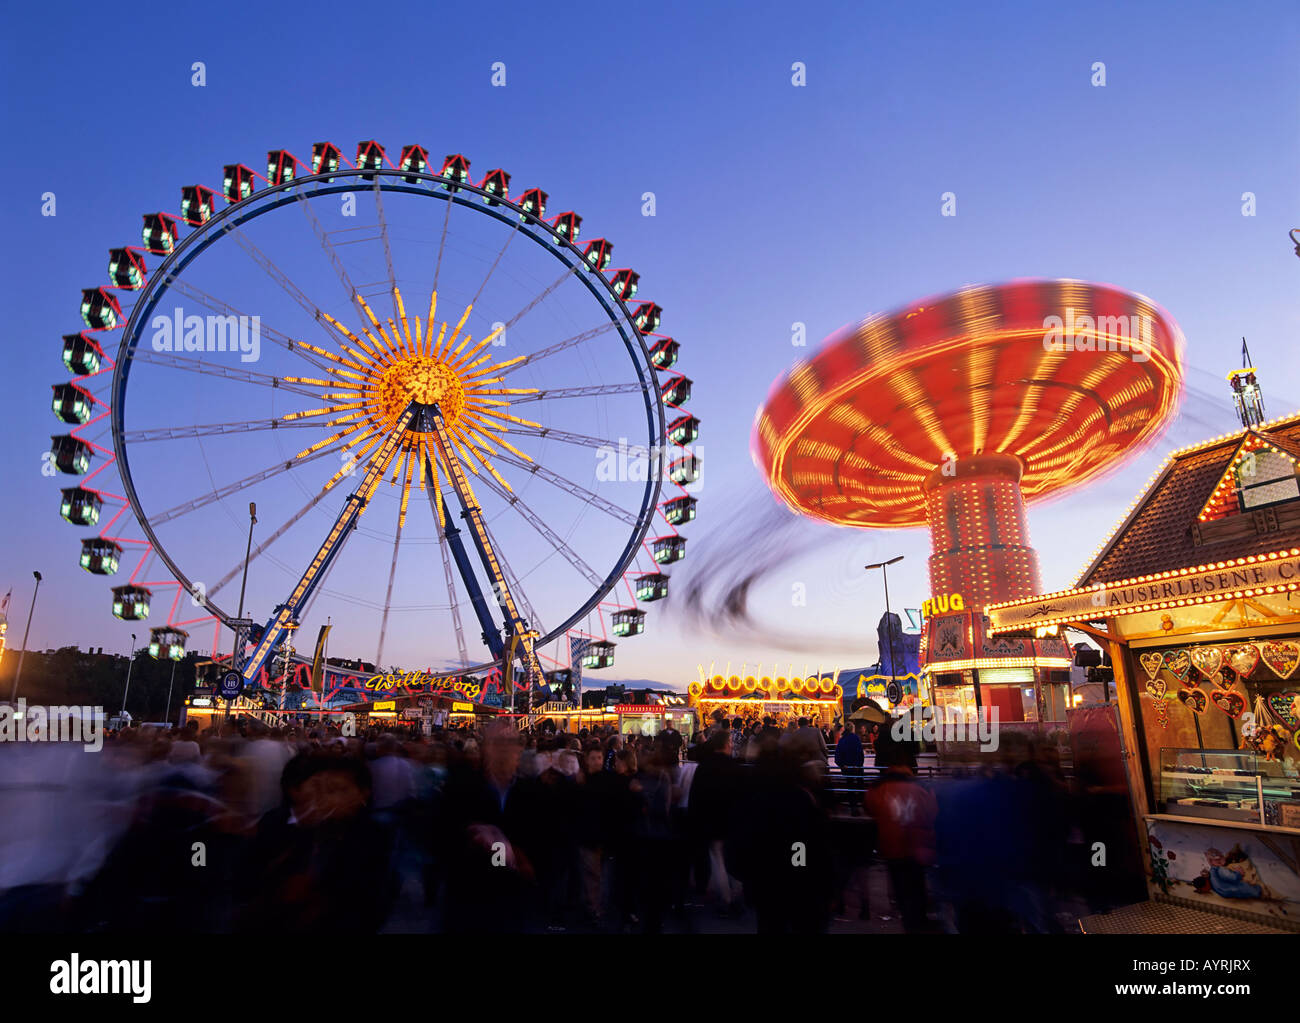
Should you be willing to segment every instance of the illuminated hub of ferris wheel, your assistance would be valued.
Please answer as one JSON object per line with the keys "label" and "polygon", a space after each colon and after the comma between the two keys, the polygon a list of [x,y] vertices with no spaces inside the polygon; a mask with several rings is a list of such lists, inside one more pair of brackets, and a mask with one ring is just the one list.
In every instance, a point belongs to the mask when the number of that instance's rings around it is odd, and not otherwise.
{"label": "illuminated hub of ferris wheel", "polygon": [[[128,580],[113,589],[112,614],[128,622],[150,618],[156,592],[174,590],[165,623],[152,629],[150,652],[159,658],[184,658],[190,627],[212,622],[215,656],[222,624],[237,632],[236,667],[252,682],[298,622],[384,479],[399,490],[398,512],[376,661],[382,656],[401,544],[413,493],[428,501],[437,536],[460,661],[455,673],[519,664],[531,682],[539,676],[538,649],[557,638],[580,633],[583,668],[611,666],[615,641],[645,632],[645,605],[668,596],[669,575],[662,569],[684,558],[686,541],[678,529],[695,518],[699,460],[688,447],[698,438],[699,420],[687,411],[693,381],[675,371],[679,342],[658,332],[662,309],[637,298],[639,274],[611,265],[613,244],[601,237],[578,245],[582,217],[570,210],[546,219],[547,193],[535,187],[510,197],[510,174],[493,168],[475,185],[467,158],[453,153],[435,174],[424,146],[405,145],[396,164],[374,140],[360,143],[351,166],[333,143],[315,143],[309,168],[284,149],[268,152],[266,177],[241,164],[226,165],[221,187],[183,186],[178,217],[160,211],[143,216],[142,245],[110,249],[107,285],[82,290],[83,331],[63,336],[62,356],[72,379],[53,385],[53,412],[71,431],[53,437],[49,461],[61,473],[82,478],[61,492],[61,516],[73,525],[98,529],[82,540],[80,565],[92,575],[113,576],[132,561]],[[238,570],[203,588],[185,570],[186,553],[160,542],[160,527],[268,481],[283,480],[332,453],[344,467],[313,482],[310,502],[249,553],[261,557],[330,492],[351,490],[329,529],[312,541],[316,552],[260,630],[219,603],[216,596]],[[275,285],[310,315],[317,329],[310,340],[262,326],[262,336],[297,362],[297,371],[275,375],[154,350],[140,339],[165,300],[187,300],[226,318],[244,315],[236,307],[191,283],[185,272],[200,254],[231,237]],[[510,229],[487,277],[497,269],[514,237],[526,237],[556,259],[565,271],[512,319],[475,338],[467,324],[487,278],[469,303],[445,316],[440,313],[438,283],[453,207],[473,212]],[[170,442],[291,428],[316,436],[291,457],[163,509],[145,507],[132,472],[132,454]],[[645,441],[629,450],[650,465],[635,509],[592,492],[529,448],[543,440],[604,451],[627,444],[546,425],[526,414],[530,403],[613,399],[639,407]],[[199,373],[188,388],[216,378],[297,398],[300,407],[268,419],[127,429],[124,413],[136,364],[177,374]],[[478,495],[488,491],[516,513],[591,589],[547,629],[510,566],[510,551],[494,537]],[[353,326],[326,312],[244,231],[247,224],[288,205],[302,209],[357,318]],[[414,196],[444,202],[441,238],[423,315],[409,310],[395,273],[385,195]],[[313,211],[312,199],[347,193],[372,195],[387,278],[367,297],[353,281],[334,237]],[[536,480],[616,523],[627,538],[614,562],[599,570],[520,495],[518,483]],[[501,360],[493,352],[499,333],[576,279],[600,321],[597,326]],[[511,386],[510,374],[614,333],[635,379],[619,383],[547,388]],[[483,634],[488,656],[473,658],[466,649],[455,577],[459,579]],[[121,490],[93,482],[112,465]],[[186,594],[204,613],[186,620],[181,611]],[[393,306],[391,318],[366,301],[380,295]],[[122,520],[128,508],[142,536],[128,536]],[[111,432],[111,449],[90,433],[96,427]],[[147,578],[158,563],[172,579]],[[115,353],[108,339],[121,330]]]}

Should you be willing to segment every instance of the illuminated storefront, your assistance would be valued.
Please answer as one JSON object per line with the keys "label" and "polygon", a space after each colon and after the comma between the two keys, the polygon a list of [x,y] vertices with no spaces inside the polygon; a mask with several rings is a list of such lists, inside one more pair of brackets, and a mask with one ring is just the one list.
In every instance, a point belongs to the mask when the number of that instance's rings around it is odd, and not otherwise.
{"label": "illuminated storefront", "polygon": [[1153,895],[1200,907],[1248,913],[1293,927],[1300,918],[1300,492],[1295,467],[1300,458],[1300,416],[1292,416],[1174,452],[1072,589],[989,606],[990,633],[1011,638],[1069,624],[1090,633],[1109,648],[1114,668],[1129,777]]}
{"label": "illuminated storefront", "polygon": [[670,726],[681,734],[688,741],[698,728],[698,721],[695,710],[689,706],[685,697],[679,697],[670,703],[640,704],[619,704],[614,707],[618,722],[619,734],[626,735],[656,736]]}
{"label": "illuminated storefront", "polygon": [[700,720],[709,720],[718,710],[730,717],[757,718],[772,716],[781,726],[790,719],[805,717],[822,726],[828,726],[842,716],[843,690],[834,679],[809,676],[805,678],[762,677],[716,674],[704,680],[690,683],[688,697],[692,706],[698,708]]}

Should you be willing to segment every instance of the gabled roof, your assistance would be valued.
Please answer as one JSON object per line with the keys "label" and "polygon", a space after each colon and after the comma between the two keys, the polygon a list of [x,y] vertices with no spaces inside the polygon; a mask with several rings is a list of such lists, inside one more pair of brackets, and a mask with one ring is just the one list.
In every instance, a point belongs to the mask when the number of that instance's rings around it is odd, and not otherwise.
{"label": "gabled roof", "polygon": [[1236,496],[1238,485],[1237,465],[1245,459],[1255,457],[1256,452],[1276,452],[1295,465],[1297,458],[1290,450],[1283,439],[1256,429],[1247,429],[1240,436],[1239,442],[1227,462],[1223,471],[1198,515],[1199,520],[1213,519],[1228,514],[1239,514]]}
{"label": "gabled roof", "polygon": [[[1193,529],[1219,481],[1232,465],[1248,434],[1256,434],[1278,449],[1300,457],[1300,413],[1294,413],[1249,430],[1245,429],[1172,452],[1161,466],[1130,511],[1075,583],[1075,587],[1101,582],[1114,582],[1166,570],[1193,567],[1212,557],[1213,547],[1196,544]],[[1289,529],[1233,542],[1230,553],[1233,558],[1271,551],[1300,541],[1299,529]]]}

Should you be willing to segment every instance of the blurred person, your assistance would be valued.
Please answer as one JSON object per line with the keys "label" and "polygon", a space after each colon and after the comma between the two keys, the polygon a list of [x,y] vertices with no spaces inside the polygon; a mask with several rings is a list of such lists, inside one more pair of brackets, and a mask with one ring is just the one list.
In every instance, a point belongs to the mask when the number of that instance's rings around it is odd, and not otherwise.
{"label": "blurred person", "polygon": [[283,804],[260,821],[250,849],[238,893],[244,898],[236,924],[240,931],[301,934],[374,934],[385,922],[397,893],[391,868],[391,835],[370,815],[371,779],[366,763],[354,757],[313,753],[296,756],[286,765],[282,777]]}
{"label": "blurred person", "polygon": [[482,934],[537,930],[540,913],[536,874],[525,847],[537,825],[537,787],[519,774],[524,740],[508,721],[493,721],[485,727],[474,757],[466,756],[449,773],[443,792],[441,815],[436,827],[441,860],[446,872],[443,903],[443,925],[448,932]]}
{"label": "blurred person", "polygon": [[639,804],[632,831],[637,902],[645,932],[653,934],[661,933],[666,909],[670,898],[669,881],[673,860],[671,814],[673,791],[671,772],[671,752],[664,743],[654,742],[640,763],[631,788],[639,797]]}
{"label": "blurred person", "polygon": [[196,763],[201,760],[202,753],[198,739],[198,722],[189,720],[171,743],[168,753],[168,760],[172,762]]}
{"label": "blurred person", "polygon": [[249,778],[249,810],[252,815],[259,818],[279,805],[282,799],[280,783],[284,768],[293,754],[279,733],[260,726],[254,732],[254,738],[246,747],[244,757],[247,762]]}
{"label": "blurred person", "polygon": [[743,882],[745,898],[756,909],[758,933],[817,934],[828,928],[835,889],[835,871],[828,815],[817,790],[822,776],[816,771],[809,771],[797,752],[770,741],[765,743],[745,784],[728,849],[727,864]]}
{"label": "blurred person", "polygon": [[404,810],[415,795],[416,784],[412,764],[397,737],[390,733],[383,733],[375,743],[374,758],[369,765],[373,788],[372,806],[377,815],[392,817]]}
{"label": "blurred person", "polygon": [[[865,756],[861,739],[856,728],[845,728],[834,748],[834,760],[844,779],[846,786],[856,791],[863,783]],[[851,815],[858,816],[859,812],[857,796],[851,793],[849,801]]]}
{"label": "blurred person", "polygon": [[876,785],[867,792],[864,800],[867,810],[876,822],[878,849],[888,871],[895,901],[898,905],[905,929],[909,934],[928,930],[928,904],[925,870],[935,862],[937,802],[933,794],[915,778],[916,757],[915,744],[890,738],[887,742],[878,741],[876,763],[883,771]]}
{"label": "blurred person", "polygon": [[733,916],[740,908],[739,887],[728,874],[725,861],[725,843],[731,831],[731,817],[740,791],[739,770],[731,758],[731,733],[729,728],[715,733],[706,743],[692,780],[690,810],[691,829],[695,839],[708,851],[709,877],[707,892],[714,897],[719,911]]}
{"label": "blurred person", "polygon": [[808,717],[801,717],[797,719],[797,724],[791,741],[799,743],[805,751],[808,756],[818,756],[824,764],[828,759],[829,753],[823,732],[820,727],[814,726]]}

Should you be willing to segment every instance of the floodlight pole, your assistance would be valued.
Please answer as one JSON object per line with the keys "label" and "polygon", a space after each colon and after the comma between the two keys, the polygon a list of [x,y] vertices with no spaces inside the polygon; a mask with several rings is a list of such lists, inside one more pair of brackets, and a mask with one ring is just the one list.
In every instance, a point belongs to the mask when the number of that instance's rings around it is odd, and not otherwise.
{"label": "floodlight pole", "polygon": [[131,646],[131,651],[128,662],[128,672],[124,692],[120,717],[125,715],[131,677],[133,667],[134,655],[136,648],[136,634],[131,634],[132,643]]}
{"label": "floodlight pole", "polygon": [[884,590],[886,614],[887,642],[889,649],[889,663],[891,682],[895,677],[895,665],[893,655],[893,640],[892,615],[890,608],[887,577],[887,567],[903,560],[904,556],[900,555],[883,562],[870,564],[865,566],[865,570],[881,569],[884,583]]}
{"label": "floodlight pole", "polygon": [[37,596],[42,578],[40,571],[33,571],[36,583],[29,610],[29,615],[25,629],[22,647],[19,653],[19,657],[12,689],[10,702],[16,706],[18,686],[21,675],[25,653]]}

